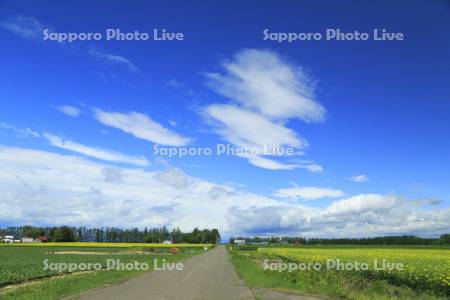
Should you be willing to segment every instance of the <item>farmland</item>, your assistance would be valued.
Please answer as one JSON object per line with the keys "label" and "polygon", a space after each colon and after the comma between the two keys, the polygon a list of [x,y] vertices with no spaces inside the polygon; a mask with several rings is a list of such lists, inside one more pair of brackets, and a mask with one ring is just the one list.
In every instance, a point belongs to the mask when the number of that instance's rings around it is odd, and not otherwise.
{"label": "farmland", "polygon": [[[153,268],[155,259],[159,261],[173,262],[196,253],[202,252],[205,245],[181,244],[141,244],[125,243],[121,244],[79,243],[44,243],[40,244],[16,244],[0,246],[0,295],[11,296],[15,293],[22,293],[18,290],[11,294],[5,286],[11,286],[40,279],[58,278],[70,271],[52,268],[45,268],[46,265],[55,266],[69,263],[84,266],[96,266],[96,268],[83,270],[83,269],[76,270],[78,275],[71,279],[73,289],[68,294],[77,293],[83,290],[94,287],[94,282],[98,284],[111,283],[137,274],[144,270],[126,270],[122,271],[112,270],[104,271],[109,261],[114,260],[124,264],[137,262],[148,265],[150,270]],[[77,286],[77,280],[81,282],[89,277],[89,281]],[[60,286],[54,290],[61,290]]]}
{"label": "farmland", "polygon": [[[314,247],[260,247],[255,251],[241,251],[233,250],[231,254],[238,271],[250,285],[275,288],[288,289],[309,294],[323,294],[333,298],[339,298],[344,297],[352,299],[369,298],[389,298],[394,297],[408,299],[417,297],[426,299],[441,298],[446,299],[450,294],[450,249],[435,247],[368,247],[357,246],[333,247],[318,246]],[[393,268],[398,264],[401,268]],[[284,262],[284,268],[279,267]],[[285,266],[291,266],[288,270]]]}
{"label": "farmland", "polygon": [[104,242],[100,243],[96,242],[48,242],[46,243],[22,243],[4,244],[0,244],[0,247],[82,247],[105,248],[119,248],[142,247],[154,247],[159,248],[163,247],[165,248],[169,247],[186,248],[200,248],[206,246],[211,246],[211,244],[174,244],[152,243],[112,243]]}

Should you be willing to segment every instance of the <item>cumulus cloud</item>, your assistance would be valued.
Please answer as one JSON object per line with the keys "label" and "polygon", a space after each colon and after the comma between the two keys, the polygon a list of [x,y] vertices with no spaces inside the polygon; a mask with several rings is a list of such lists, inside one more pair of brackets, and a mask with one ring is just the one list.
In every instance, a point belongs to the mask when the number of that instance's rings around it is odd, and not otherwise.
{"label": "cumulus cloud", "polygon": [[116,167],[115,167],[108,166],[101,169],[101,173],[104,177],[105,182],[119,183],[123,182],[124,178],[124,176],[122,170]]}
{"label": "cumulus cloud", "polygon": [[317,237],[365,237],[412,234],[424,236],[437,236],[450,230],[450,208],[440,209],[425,209],[413,201],[409,201],[394,195],[362,194],[355,196],[335,201],[323,208],[315,208],[297,204],[281,204],[274,206],[270,206],[246,209],[236,206],[230,208],[227,215],[228,222],[233,225],[230,231],[235,232],[243,231],[247,234],[258,234],[262,235],[281,234],[301,236],[310,238]]}
{"label": "cumulus cloud", "polygon": [[178,226],[184,230],[191,230],[195,227],[209,228],[214,227],[220,228],[222,232],[226,232],[225,216],[228,208],[233,205],[240,205],[246,207],[275,204],[274,200],[254,194],[245,192],[233,193],[232,188],[192,177],[177,169],[153,172],[132,168],[118,167],[91,161],[79,156],[63,155],[50,152],[20,148],[0,147],[0,218],[4,224],[67,225],[139,227],[150,226]]}
{"label": "cumulus cloud", "polygon": [[296,199],[311,200],[319,199],[324,198],[332,198],[341,197],[345,194],[341,190],[326,188],[307,186],[293,186],[295,187],[279,189],[274,192],[274,196],[281,197]]}
{"label": "cumulus cloud", "polygon": [[410,201],[394,195],[362,194],[334,201],[324,207],[313,207],[302,204],[281,202],[271,198],[189,176],[181,170],[175,169],[153,172],[132,168],[118,167],[91,161],[81,157],[23,148],[0,147],[0,218],[4,224],[16,225],[23,224],[43,225],[106,226],[134,227],[159,226],[179,227],[184,230],[191,230],[195,227],[217,227],[224,235],[257,234],[287,234],[309,237],[352,237],[401,234],[437,235],[450,230],[450,209],[442,207],[424,209],[422,202]]}
{"label": "cumulus cloud", "polygon": [[68,150],[99,159],[109,161],[116,162],[133,164],[139,166],[147,166],[151,163],[143,156],[139,157],[130,156],[125,154],[113,151],[88,146],[84,145],[68,140],[66,140],[58,136],[48,133],[44,133],[43,136],[49,141],[51,145],[59,148]]}
{"label": "cumulus cloud", "polygon": [[154,178],[155,178],[159,181],[170,186],[181,189],[182,188],[187,188],[192,182],[192,181],[184,172],[179,169],[175,168],[171,168],[164,171],[159,172],[155,173]]}
{"label": "cumulus cloud", "polygon": [[351,181],[360,183],[365,182],[369,180],[368,176],[361,174],[362,175],[357,175],[350,177],[350,179]]}
{"label": "cumulus cloud", "polygon": [[298,66],[289,62],[273,52],[264,50],[246,49],[237,53],[232,60],[223,62],[224,73],[210,73],[206,74],[210,86],[217,92],[225,97],[236,101],[245,107],[259,112],[272,119],[281,119],[298,118],[307,122],[323,121],[326,110],[314,99],[314,86],[303,70]]}
{"label": "cumulus cloud", "polygon": [[366,212],[368,211],[373,212],[381,212],[392,209],[396,207],[400,207],[401,201],[397,196],[391,195],[386,196],[377,194],[362,194],[345,199],[336,201],[330,204],[325,211],[325,214],[337,215],[348,214],[356,214]]}
{"label": "cumulus cloud", "polygon": [[12,16],[0,21],[0,27],[1,27],[7,30],[24,38],[29,39],[38,39],[42,38],[43,34],[44,26],[37,19],[33,17],[29,17],[21,15],[15,15],[17,16]]}
{"label": "cumulus cloud", "polygon": [[150,118],[150,117],[144,114],[135,112],[125,113],[114,112],[95,109],[95,117],[100,123],[123,131],[134,136],[135,137],[159,144],[173,146],[182,146],[186,145],[191,141],[190,138],[184,137],[164,127]]}
{"label": "cumulus cloud", "polygon": [[78,117],[81,113],[81,111],[77,108],[73,106],[67,105],[62,105],[56,107],[60,112],[71,117]]}

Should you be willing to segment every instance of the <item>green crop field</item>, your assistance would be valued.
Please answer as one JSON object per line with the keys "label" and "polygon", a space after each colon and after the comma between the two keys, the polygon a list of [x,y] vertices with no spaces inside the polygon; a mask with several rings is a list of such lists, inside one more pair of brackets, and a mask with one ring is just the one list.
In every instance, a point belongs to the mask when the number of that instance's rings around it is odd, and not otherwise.
{"label": "green crop field", "polygon": [[417,297],[424,299],[447,299],[450,295],[450,248],[404,247],[349,247],[324,247],[260,247],[255,251],[250,247],[242,247],[240,252],[238,247],[231,251],[232,257],[238,271],[250,285],[275,288],[288,289],[310,294],[324,294],[333,298],[366,299],[390,298],[411,299]]}
{"label": "green crop field", "polygon": [[[168,250],[162,249],[157,245],[152,243],[152,249],[144,249],[144,247],[130,247],[124,248],[122,244],[117,247],[111,247],[111,245],[107,248],[103,245],[100,247],[83,247],[79,245],[69,247],[62,245],[53,245],[42,247],[46,244],[37,244],[41,246],[4,246],[0,247],[0,287],[29,280],[61,274],[58,270],[45,270],[45,260],[49,266],[50,263],[76,263],[93,264],[98,263],[105,267],[108,259],[118,259],[124,263],[132,262],[136,261],[141,262],[145,262],[151,265],[154,258],[163,259],[173,256],[169,253],[164,254]],[[144,255],[142,250],[151,250],[154,252],[149,252]],[[154,253],[155,250],[161,253]],[[195,247],[190,248],[195,250]]]}
{"label": "green crop field", "polygon": [[[108,260],[119,260],[121,264],[144,263],[149,266],[149,270],[153,269],[155,259],[159,262],[173,262],[196,253],[204,251],[202,247],[188,246],[190,247],[174,247],[179,245],[173,245],[169,247],[156,244],[147,244],[143,246],[136,246],[140,244],[119,245],[115,247],[102,245],[98,247],[79,245],[68,246],[59,244],[37,244],[24,246],[10,245],[4,245],[0,247],[0,299],[29,299],[31,294],[39,294],[38,299],[58,299],[62,295],[68,295],[75,294],[96,286],[119,281],[127,278],[146,270],[106,270]],[[91,268],[86,270],[78,269],[72,272],[56,268],[67,263]],[[21,284],[30,282],[36,284],[17,289]],[[37,279],[57,278],[57,280],[38,282]],[[68,278],[58,279],[70,273],[77,274]],[[66,281],[70,281],[69,285]]]}

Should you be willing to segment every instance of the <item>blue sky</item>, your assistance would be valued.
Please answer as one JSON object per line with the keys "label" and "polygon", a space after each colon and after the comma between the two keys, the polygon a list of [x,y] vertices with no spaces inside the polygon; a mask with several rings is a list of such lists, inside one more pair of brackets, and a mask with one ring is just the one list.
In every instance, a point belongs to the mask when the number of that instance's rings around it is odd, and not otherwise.
{"label": "blue sky", "polygon": [[[1,179],[2,183],[0,225],[33,224],[39,225],[62,224],[144,226],[218,227],[227,234],[292,234],[308,236],[364,236],[411,233],[430,236],[450,230],[449,147],[450,114],[449,5],[444,1],[425,4],[421,1],[385,1],[355,5],[351,2],[335,3],[331,1],[271,2],[162,2],[128,4],[102,1],[88,5],[68,1],[61,4],[5,1],[0,4],[1,69],[0,110]],[[215,147],[220,143],[234,147],[272,143],[292,148],[301,153],[290,157],[278,157],[261,154],[250,157],[204,155],[173,158],[154,156],[154,144],[177,149],[184,147]],[[52,32],[103,32],[108,28],[118,28],[122,31],[152,32],[154,28],[184,33],[184,41],[81,41],[61,43],[42,39],[42,30],[47,28]],[[328,28],[371,33],[375,28],[404,33],[404,41],[301,41],[280,43],[263,39],[263,29],[273,32],[323,32]],[[117,224],[111,220],[125,215]]]}

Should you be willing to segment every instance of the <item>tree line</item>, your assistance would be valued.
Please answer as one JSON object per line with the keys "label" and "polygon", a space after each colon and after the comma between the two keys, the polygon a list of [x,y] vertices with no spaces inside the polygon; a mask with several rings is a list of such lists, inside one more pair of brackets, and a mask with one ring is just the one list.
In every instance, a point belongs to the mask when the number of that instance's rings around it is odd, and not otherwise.
{"label": "tree line", "polygon": [[196,228],[191,232],[182,232],[179,228],[175,228],[169,231],[166,227],[150,228],[145,228],[142,230],[137,228],[125,229],[114,227],[91,228],[62,226],[58,227],[45,227],[23,226],[7,227],[0,230],[0,236],[7,235],[13,235],[17,238],[27,237],[36,238],[40,236],[46,236],[49,241],[60,242],[71,242],[75,241],[84,242],[110,242],[161,243],[167,240],[177,243],[186,243],[211,244],[219,243],[220,239],[220,234],[218,229],[201,229]]}
{"label": "tree line", "polygon": [[415,236],[410,236],[406,235],[402,236],[390,236],[367,238],[348,238],[326,239],[316,238],[308,239],[300,237],[292,237],[288,236],[282,237],[261,237],[257,236],[253,237],[234,237],[230,238],[230,243],[234,243],[235,239],[245,240],[248,243],[258,243],[281,244],[285,243],[289,244],[312,245],[450,245],[450,234],[444,234],[437,238],[423,238]]}

